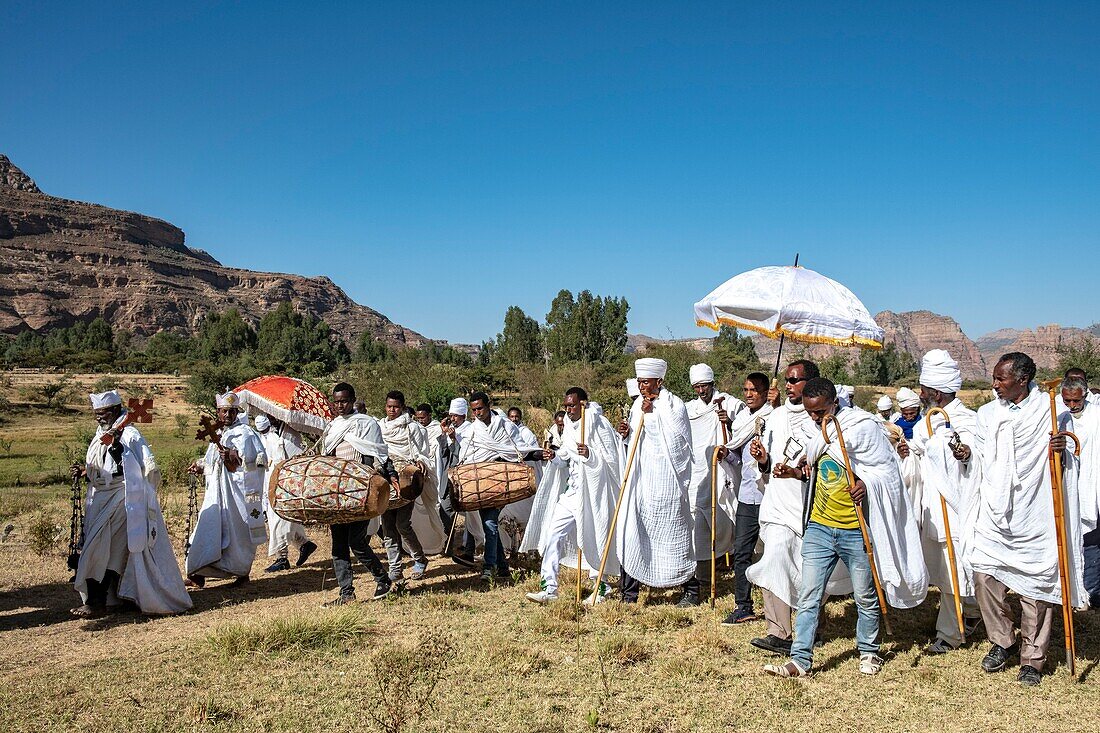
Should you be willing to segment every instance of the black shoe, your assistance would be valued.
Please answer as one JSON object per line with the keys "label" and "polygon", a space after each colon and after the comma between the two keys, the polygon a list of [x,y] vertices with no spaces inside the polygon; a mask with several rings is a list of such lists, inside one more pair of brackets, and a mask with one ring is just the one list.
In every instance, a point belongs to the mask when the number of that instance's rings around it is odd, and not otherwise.
{"label": "black shoe", "polygon": [[676,604],[676,608],[691,608],[699,606],[700,602],[697,594],[690,592],[684,592]]}
{"label": "black shoe", "polygon": [[263,571],[266,573],[272,573],[291,569],[290,568],[289,560],[285,557],[280,557]]}
{"label": "black shoe", "polygon": [[469,568],[475,568],[477,565],[476,561],[473,555],[470,555],[463,553],[456,552],[451,555],[451,559],[458,565]]}
{"label": "black shoe", "polygon": [[986,656],[982,660],[981,665],[984,671],[988,673],[994,673],[1004,670],[1010,657],[1016,653],[1017,645],[1014,644],[1007,649],[996,644],[992,644],[990,649]]}
{"label": "black shoe", "polygon": [[1038,686],[1041,682],[1041,671],[1030,665],[1023,665],[1020,669],[1017,677],[1018,682],[1025,686]]}
{"label": "black shoe", "polygon": [[323,603],[321,607],[326,608],[338,607],[355,603],[356,599],[354,593],[346,595],[342,594],[330,601]]}
{"label": "black shoe", "polygon": [[790,655],[792,644],[792,640],[785,640],[770,634],[764,637],[754,638],[749,642],[754,647],[779,655]]}
{"label": "black shoe", "polygon": [[947,642],[941,638],[936,638],[923,649],[924,653],[930,655],[940,655],[948,653],[956,649]]}
{"label": "black shoe", "polygon": [[726,617],[722,624],[727,626],[740,624],[753,621],[757,619],[756,614],[750,609],[738,608]]}
{"label": "black shoe", "polygon": [[311,555],[319,548],[313,541],[308,541],[299,548],[299,555],[295,564],[296,567],[300,567],[306,563]]}
{"label": "black shoe", "polygon": [[377,585],[373,596],[373,600],[378,600],[386,597],[392,592],[393,584],[386,575],[381,578],[377,579]]}
{"label": "black shoe", "polygon": [[622,603],[627,604],[637,604],[639,599],[637,595],[623,595],[621,599]]}

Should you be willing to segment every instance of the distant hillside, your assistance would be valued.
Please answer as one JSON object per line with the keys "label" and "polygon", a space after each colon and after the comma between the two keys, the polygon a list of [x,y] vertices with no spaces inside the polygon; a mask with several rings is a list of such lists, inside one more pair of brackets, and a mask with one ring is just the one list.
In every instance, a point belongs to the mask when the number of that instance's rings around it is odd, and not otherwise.
{"label": "distant hillside", "polygon": [[352,300],[328,278],[259,272],[223,266],[206,252],[188,247],[182,230],[160,219],[45,195],[32,179],[0,154],[0,333],[14,334],[28,329],[39,331],[103,317],[114,326],[142,337],[167,329],[194,332],[205,313],[235,307],[253,324],[280,303],[289,301],[298,310],[322,319],[352,345],[364,330],[393,346],[421,345],[425,337]]}

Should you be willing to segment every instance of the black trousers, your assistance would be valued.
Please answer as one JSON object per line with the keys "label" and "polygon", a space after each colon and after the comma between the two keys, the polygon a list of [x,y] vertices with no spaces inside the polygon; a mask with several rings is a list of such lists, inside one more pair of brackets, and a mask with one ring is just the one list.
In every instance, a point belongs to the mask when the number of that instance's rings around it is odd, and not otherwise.
{"label": "black trousers", "polygon": [[101,607],[106,605],[109,593],[113,587],[117,592],[117,586],[120,579],[119,575],[115,571],[106,570],[101,581],[97,581],[90,578],[86,579],[87,591],[87,605],[94,607]]}
{"label": "black trousers", "polygon": [[334,570],[342,596],[350,596],[354,594],[351,558],[352,553],[372,574],[377,582],[388,578],[386,570],[370,546],[370,536],[368,532],[369,520],[340,524],[335,524],[330,526]]}
{"label": "black trousers", "polygon": [[[641,585],[639,581],[628,574],[624,569],[620,569],[620,585],[621,595],[623,602],[632,603],[637,602]],[[685,594],[693,594],[697,599],[700,588],[700,583],[698,575],[694,575],[680,587]]]}
{"label": "black trousers", "polygon": [[752,561],[752,555],[759,537],[759,505],[739,503],[736,514],[734,545],[733,549],[734,593],[737,608],[752,611],[753,605],[751,593],[752,587],[746,576],[746,571]]}

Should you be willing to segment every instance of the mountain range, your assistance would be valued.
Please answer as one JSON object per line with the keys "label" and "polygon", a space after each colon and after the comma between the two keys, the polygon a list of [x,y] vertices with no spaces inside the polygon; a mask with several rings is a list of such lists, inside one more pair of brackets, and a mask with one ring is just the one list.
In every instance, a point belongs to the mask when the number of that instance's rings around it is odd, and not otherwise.
{"label": "mountain range", "polygon": [[[261,272],[224,266],[207,252],[187,246],[184,231],[167,222],[144,215],[51,196],[42,192],[31,178],[0,153],[0,333],[11,335],[28,329],[41,331],[102,317],[118,328],[129,330],[139,339],[165,329],[194,332],[206,314],[235,306],[253,324],[281,302],[290,301],[296,309],[320,318],[352,345],[364,331],[393,346],[419,346],[430,340],[367,306],[356,303],[330,278]],[[1030,354],[1042,368],[1056,365],[1059,346],[1082,338],[1100,342],[1100,323],[1085,329],[1049,325],[1030,330],[1000,329],[972,341],[953,318],[928,311],[882,312],[874,317],[886,332],[886,339],[918,358],[930,348],[946,348],[960,362],[965,378],[984,379],[998,354],[1019,350]],[[758,356],[767,364],[775,359],[778,342],[753,334]],[[668,341],[632,334],[626,351],[644,351],[648,344]],[[824,359],[835,350],[827,346],[798,347],[794,348],[811,358]],[[709,348],[710,338],[680,340],[702,350]]]}

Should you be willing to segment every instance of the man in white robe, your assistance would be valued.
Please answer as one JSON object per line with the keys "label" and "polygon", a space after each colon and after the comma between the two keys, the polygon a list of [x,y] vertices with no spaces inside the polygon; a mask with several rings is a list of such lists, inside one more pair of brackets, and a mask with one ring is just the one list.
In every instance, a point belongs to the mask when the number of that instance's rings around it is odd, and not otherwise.
{"label": "man in white robe", "polygon": [[[758,561],[749,567],[746,574],[749,581],[761,589],[765,622],[765,636],[752,639],[750,643],[757,648],[779,655],[789,655],[793,636],[792,610],[797,603],[802,583],[802,555],[803,516],[805,505],[804,485],[800,478],[786,478],[778,474],[779,466],[795,466],[804,457],[806,444],[817,434],[817,427],[806,413],[802,403],[802,392],[806,382],[819,376],[819,369],[814,362],[802,359],[791,362],[785,370],[785,402],[774,410],[768,418],[762,438],[750,442],[749,451],[763,475],[765,487],[759,510],[760,539],[764,550]],[[829,595],[843,595],[853,591],[844,568],[838,567],[828,589]]]}
{"label": "man in white robe", "polygon": [[439,516],[436,467],[428,432],[422,425],[410,418],[405,408],[405,398],[402,392],[394,390],[387,395],[385,409],[386,417],[378,423],[392,461],[419,465],[423,473],[421,493],[411,502],[400,504],[391,496],[394,506],[382,516],[382,525],[391,582],[403,578],[401,555],[404,550],[415,561],[409,577],[415,581],[424,577],[428,563],[427,555],[440,552],[446,539],[446,534]]}
{"label": "man in white robe", "polygon": [[[981,619],[974,595],[972,572],[963,562],[964,539],[969,536],[977,508],[977,494],[981,468],[976,464],[963,464],[954,459],[952,445],[955,441],[973,443],[976,426],[976,413],[965,406],[956,396],[962,385],[961,372],[956,361],[945,350],[937,349],[924,354],[919,381],[922,401],[927,409],[938,408],[947,412],[950,424],[938,413],[931,416],[933,431],[930,436],[924,419],[914,426],[912,441],[899,443],[898,452],[902,459],[920,462],[917,470],[922,488],[918,493],[922,545],[931,583],[940,589],[940,594],[935,639],[924,648],[927,654],[942,654],[958,648],[976,629]],[[947,505],[948,516],[955,553],[956,573],[959,583],[964,624],[963,632],[958,626],[943,511],[943,502]]]}
{"label": "man in white robe", "polygon": [[[395,488],[398,480],[378,423],[374,418],[364,413],[355,412],[355,391],[352,385],[342,382],[334,385],[330,401],[334,417],[323,433],[321,439],[321,454],[361,462],[372,467]],[[354,579],[351,558],[352,554],[371,572],[376,584],[373,600],[386,597],[392,591],[392,584],[384,567],[370,546],[370,539],[377,531],[380,521],[376,518],[330,525],[330,531],[334,572],[339,586],[339,597],[323,604],[323,607],[337,607],[355,602]]]}
{"label": "man in white robe", "polygon": [[[689,379],[696,398],[686,403],[690,426],[693,451],[689,502],[692,510],[694,555],[697,565],[696,576],[703,582],[708,582],[716,569],[711,566],[712,548],[712,458],[717,447],[725,445],[734,419],[748,409],[741,400],[729,394],[716,390],[714,371],[708,364],[694,364],[689,369]],[[718,501],[714,513],[714,553],[717,558],[733,550],[734,515],[727,513],[727,507]],[[739,460],[728,451],[720,451],[714,492],[717,497],[726,495],[739,476]]]}
{"label": "man in white robe", "polygon": [[[802,577],[790,661],[782,665],[765,665],[765,672],[784,677],[804,677],[811,669],[818,622],[829,579],[838,564],[844,563],[850,575],[857,609],[856,643],[860,655],[859,672],[870,676],[879,673],[884,662],[879,653],[878,637],[881,609],[871,565],[873,561],[886,603],[896,608],[913,608],[921,603],[927,595],[928,577],[922,554],[917,520],[902,482],[894,450],[873,416],[858,408],[839,408],[835,386],[827,379],[819,378],[807,382],[802,393],[804,409],[819,428],[832,415],[844,433],[842,443],[835,426],[829,425],[830,442],[818,432],[806,447],[806,455],[797,468],[783,467],[782,474],[807,476],[809,493],[803,518]],[[866,514],[866,528],[873,550],[873,559],[866,552],[859,520],[860,513]]]}
{"label": "man in white robe", "polygon": [[203,587],[207,578],[234,578],[233,586],[247,584],[257,545],[267,540],[263,509],[264,477],[268,459],[259,435],[245,422],[240,422],[240,399],[233,391],[217,397],[216,403],[218,420],[223,425],[218,440],[209,444],[204,458],[190,467],[189,472],[204,475],[206,489],[185,562],[188,586]]}
{"label": "man in white robe", "polygon": [[662,386],[668,363],[661,359],[641,358],[634,362],[641,396],[632,406],[626,435],[629,448],[624,474],[629,473],[615,531],[615,547],[620,560],[622,601],[636,604],[641,584],[656,588],[683,587],[678,606],[698,605],[700,581],[697,576],[692,539],[693,524],[690,497],[692,461],[692,435],[687,410],[683,402]]}
{"label": "man in white robe", "polygon": [[882,395],[877,399],[875,418],[879,421],[884,423],[891,422],[894,414],[893,407],[893,400],[887,395]]}
{"label": "man in white robe", "polygon": [[769,381],[768,376],[758,371],[747,375],[743,388],[747,410],[742,410],[732,424],[726,444],[720,452],[729,456],[733,463],[735,484],[719,497],[720,504],[728,515],[735,517],[734,529],[735,533],[732,555],[734,575],[734,592],[736,607],[723,621],[723,625],[734,625],[748,622],[756,619],[752,595],[752,585],[748,579],[747,572],[760,535],[759,512],[765,489],[764,476],[751,452],[753,437],[762,437],[767,419],[775,409],[767,400]]}
{"label": "man in white robe", "polygon": [[[462,441],[469,436],[473,426],[468,418],[469,404],[465,398],[457,397],[450,401],[447,418],[441,423],[441,443],[443,447],[442,458],[444,472],[441,485],[447,488],[441,492],[441,515],[449,535],[453,533],[457,513],[451,505],[450,494],[452,488],[446,475],[448,469],[458,465]],[[474,569],[477,565],[475,556],[476,548],[484,545],[485,537],[478,512],[463,512],[463,544],[450,555],[455,564]]]}
{"label": "man in white robe", "polygon": [[[538,550],[542,557],[540,591],[526,594],[528,600],[538,603],[547,603],[558,598],[558,571],[561,564],[577,567],[578,546],[584,568],[593,579],[597,576],[621,481],[621,462],[620,439],[596,402],[588,402],[588,395],[582,388],[572,387],[566,392],[564,400],[566,416],[561,444],[557,450],[544,449],[544,457],[548,462],[535,501],[521,551]],[[603,601],[608,587],[602,582],[585,601],[588,606]],[[605,576],[617,576],[619,572],[617,558],[612,550],[605,565]],[[585,435],[581,443],[582,419]]]}
{"label": "man in white robe", "polygon": [[1081,376],[1068,376],[1063,379],[1060,391],[1060,397],[1070,418],[1069,428],[1081,442],[1079,464],[1078,489],[1083,540],[1083,581],[1090,608],[1100,608],[1100,529],[1097,524],[1100,513],[1100,404],[1093,400],[1082,370],[1075,370],[1081,372]]}
{"label": "man in white robe", "polygon": [[553,422],[544,432],[544,444],[548,442],[551,450],[556,450],[561,444],[564,427],[565,411],[558,411],[554,416]]}
{"label": "man in white robe", "polygon": [[[1065,457],[1063,477],[1071,586],[1068,593],[1072,607],[1081,607],[1086,603],[1082,577],[1082,539],[1077,490],[1078,468],[1072,452],[1065,451],[1066,439],[1060,435],[1051,436],[1051,405],[1047,395],[1032,382],[1037,368],[1028,355],[1014,351],[1001,357],[993,370],[993,387],[998,399],[978,408],[974,444],[961,444],[955,455],[960,461],[978,461],[981,472],[977,512],[965,560],[973,569],[977,600],[991,646],[981,665],[989,673],[1004,671],[1010,659],[1018,653],[1021,665],[1017,681],[1027,686],[1039,685],[1050,641],[1054,607],[1062,602],[1058,549],[1047,451],[1062,451]],[[1017,641],[1007,593],[1010,589],[1021,597],[1020,637]],[[1068,415],[1062,414],[1058,425],[1061,431],[1069,424]]]}
{"label": "man in white robe", "polygon": [[[534,500],[534,496],[508,505],[502,508],[500,519],[502,530],[501,540],[506,552],[512,552],[521,541],[530,518]],[[522,410],[515,405],[507,409],[507,418],[517,427],[523,444],[529,446],[540,446],[538,439],[532,430],[524,424]],[[526,461],[525,463],[535,471],[536,486],[541,482],[543,471],[543,461]]]}
{"label": "man in white robe", "polygon": [[160,615],[184,612],[192,605],[171,546],[156,492],[161,480],[160,472],[148,444],[138,430],[129,424],[117,390],[89,395],[97,426],[96,434],[90,442],[83,467],[77,464],[72,467],[73,478],[86,477],[88,482],[81,550],[76,568],[75,587],[82,599],[82,605],[72,610],[73,615],[84,618],[96,618],[127,602],[134,604],[142,613]]}
{"label": "man in white robe", "polygon": [[[483,392],[474,392],[470,396],[468,405],[475,419],[462,423],[469,426],[461,435],[453,424],[445,426],[444,433],[453,444],[452,451],[456,451],[458,456],[457,465],[461,465],[494,461],[523,462],[533,460],[542,460],[542,451],[537,444],[525,443],[517,427],[503,415],[493,410],[488,395]],[[510,577],[510,571],[499,533],[500,507],[477,510],[485,538],[484,558],[481,576],[482,581],[490,583]]]}
{"label": "man in white robe", "polygon": [[255,428],[261,439],[267,458],[262,499],[268,526],[268,556],[277,560],[265,569],[266,574],[290,569],[289,546],[293,543],[299,550],[295,566],[300,568],[317,549],[317,545],[310,540],[302,524],[285,519],[273,511],[268,504],[268,489],[275,467],[282,462],[300,454],[303,449],[301,436],[297,431],[265,414],[260,414],[254,419]]}

